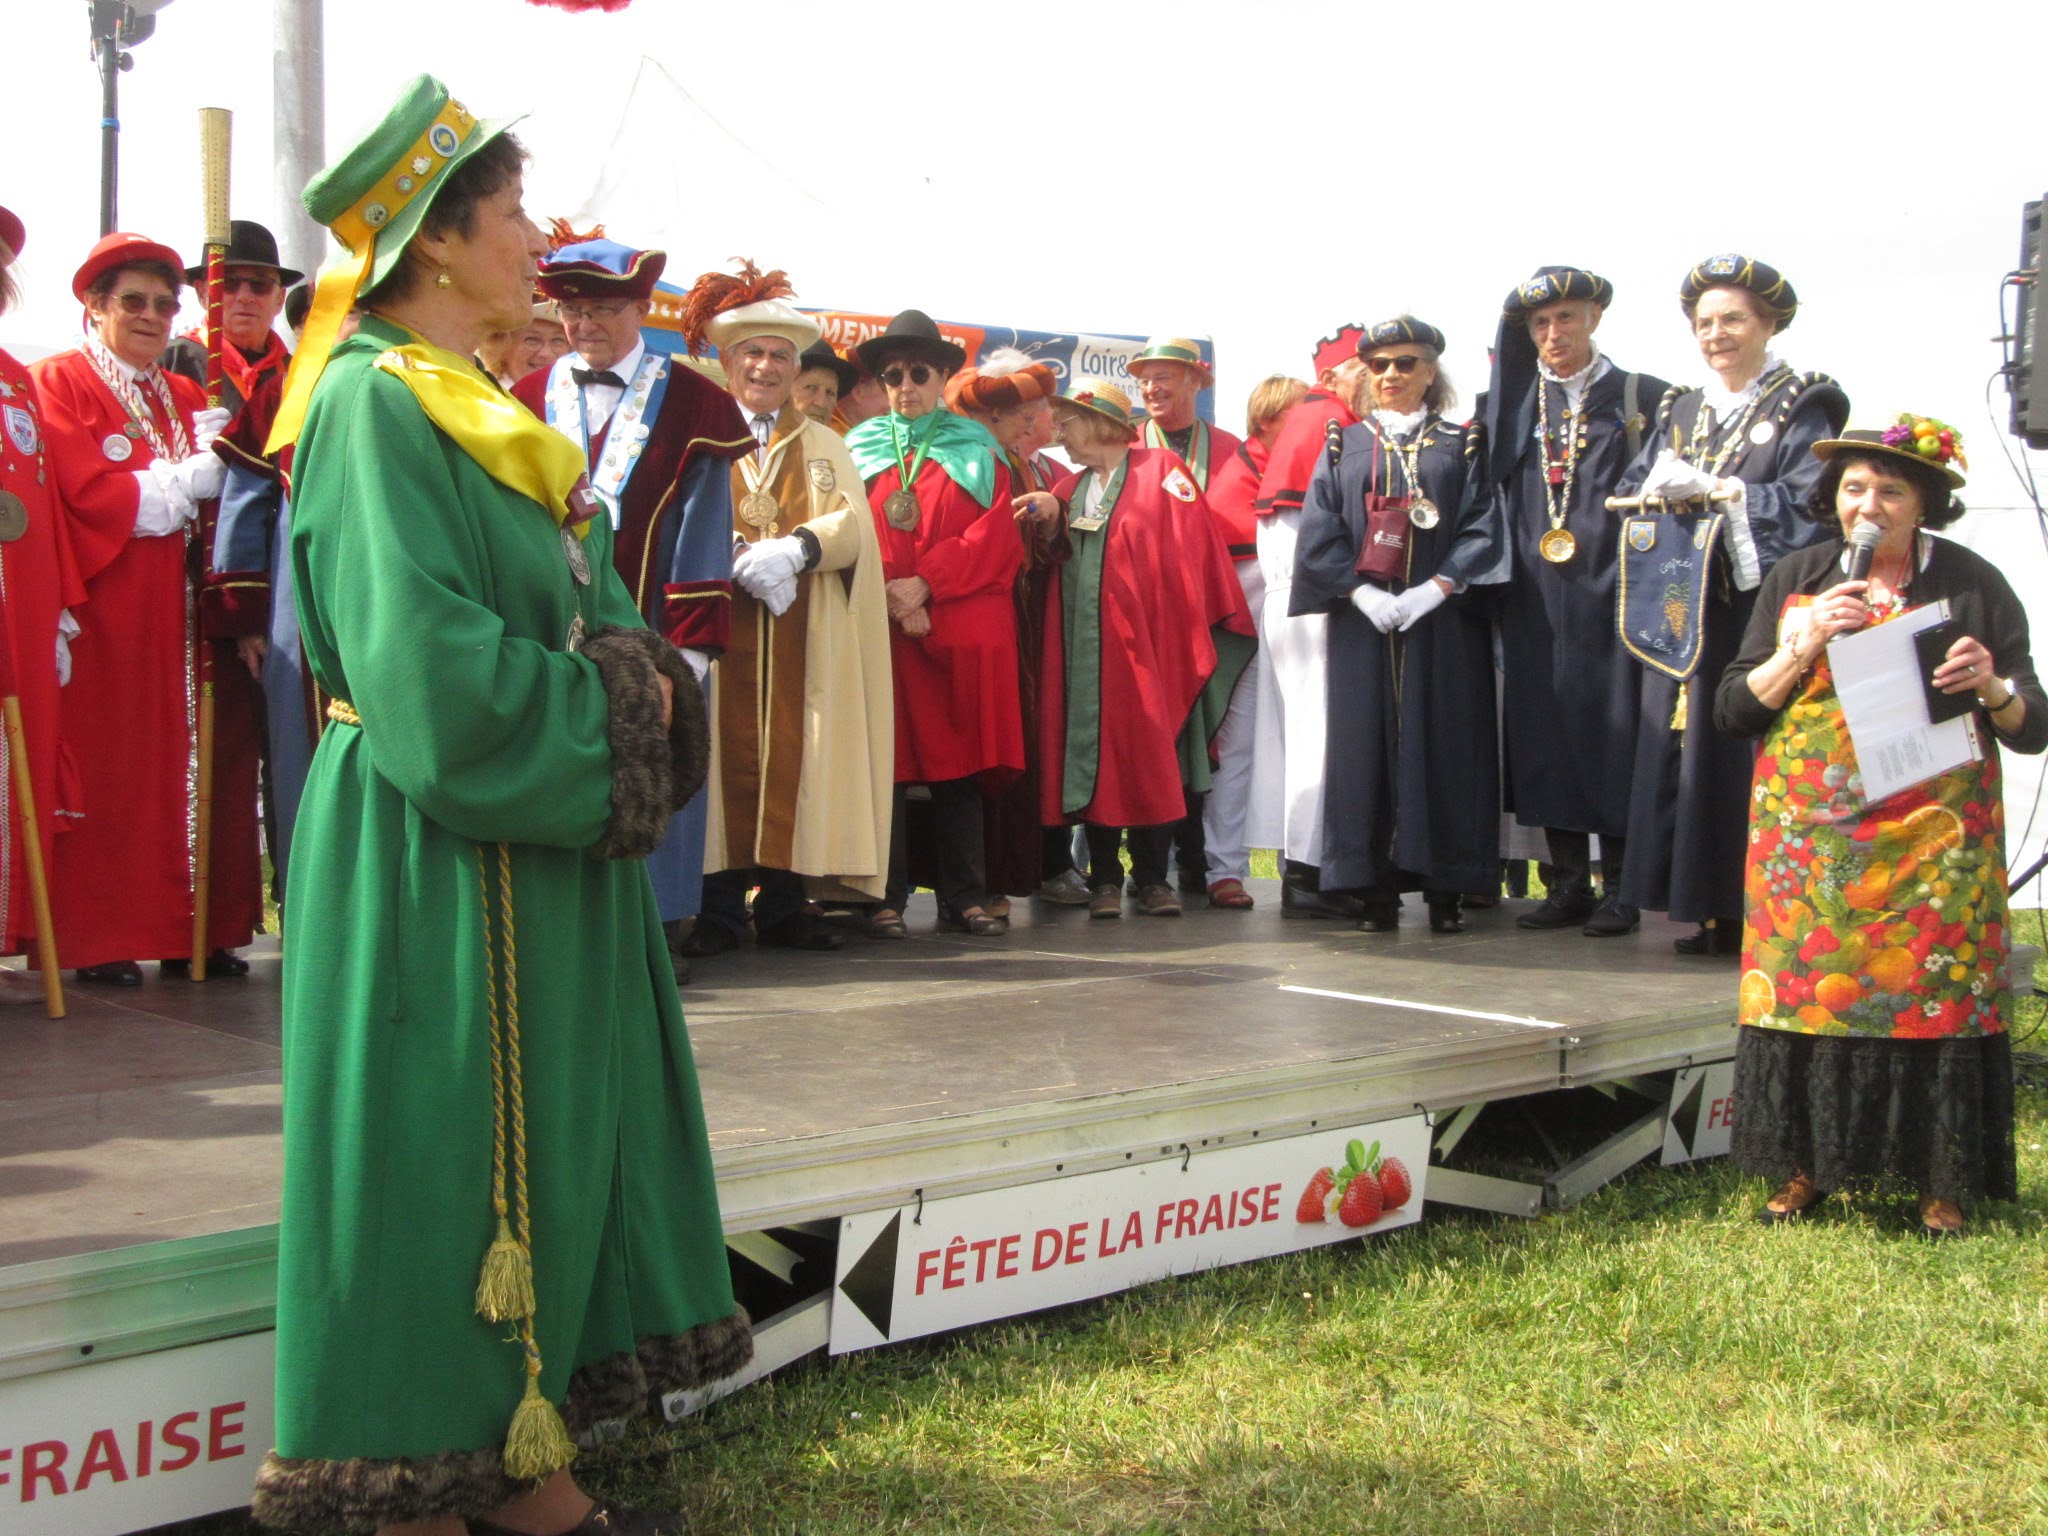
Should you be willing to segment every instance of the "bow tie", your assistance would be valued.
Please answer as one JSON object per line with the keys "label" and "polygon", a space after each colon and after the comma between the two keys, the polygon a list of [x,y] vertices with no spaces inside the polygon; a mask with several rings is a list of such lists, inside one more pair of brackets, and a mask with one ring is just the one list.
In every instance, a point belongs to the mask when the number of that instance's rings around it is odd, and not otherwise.
{"label": "bow tie", "polygon": [[572,378],[579,387],[586,387],[594,384],[610,386],[623,389],[624,381],[618,374],[606,369],[594,370],[572,366]]}

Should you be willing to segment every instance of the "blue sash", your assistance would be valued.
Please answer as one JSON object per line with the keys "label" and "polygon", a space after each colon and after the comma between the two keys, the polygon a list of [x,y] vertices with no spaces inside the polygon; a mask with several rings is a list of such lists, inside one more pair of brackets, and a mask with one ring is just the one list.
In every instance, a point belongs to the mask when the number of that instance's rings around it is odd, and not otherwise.
{"label": "blue sash", "polygon": [[1618,635],[1625,648],[1644,664],[1682,682],[1691,676],[1700,661],[1709,572],[1725,514],[1695,506],[1684,510],[1627,516],[1621,528],[1617,614]]}

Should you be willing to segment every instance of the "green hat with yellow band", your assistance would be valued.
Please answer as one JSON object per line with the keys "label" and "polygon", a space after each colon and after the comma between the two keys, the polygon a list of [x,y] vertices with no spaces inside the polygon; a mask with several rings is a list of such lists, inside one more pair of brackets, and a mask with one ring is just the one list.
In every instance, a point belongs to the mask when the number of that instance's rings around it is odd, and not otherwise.
{"label": "green hat with yellow band", "polygon": [[266,450],[272,454],[296,439],[315,386],[338,336],[341,323],[360,294],[388,278],[453,170],[508,129],[518,118],[483,121],[451,97],[444,83],[423,73],[408,84],[382,120],[308,184],[301,199],[311,217],[331,229],[348,253],[321,272],[303,336],[286,381],[283,401]]}

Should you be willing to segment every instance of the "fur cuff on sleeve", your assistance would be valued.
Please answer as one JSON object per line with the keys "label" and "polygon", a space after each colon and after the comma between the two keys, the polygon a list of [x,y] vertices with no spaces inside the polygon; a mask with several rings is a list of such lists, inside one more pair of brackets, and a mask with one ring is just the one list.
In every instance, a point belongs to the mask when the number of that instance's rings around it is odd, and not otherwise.
{"label": "fur cuff on sleeve", "polygon": [[[582,652],[597,664],[610,701],[609,738],[613,759],[612,818],[594,851],[602,858],[644,857],[660,843],[670,817],[700,789],[708,770],[708,713],[703,692],[675,648],[648,629],[604,625],[583,642]],[[661,723],[660,676],[668,677],[673,689],[671,725],[665,735]]]}

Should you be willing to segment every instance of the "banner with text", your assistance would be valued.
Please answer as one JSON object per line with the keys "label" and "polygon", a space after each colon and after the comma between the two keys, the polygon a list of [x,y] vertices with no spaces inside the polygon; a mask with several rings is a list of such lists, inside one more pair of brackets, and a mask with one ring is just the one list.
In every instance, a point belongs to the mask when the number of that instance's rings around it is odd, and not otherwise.
{"label": "banner with text", "polygon": [[1661,1160],[1665,1166],[1729,1154],[1736,1111],[1732,1060],[1685,1068],[1678,1073],[1672,1088]]}
{"label": "banner with text", "polygon": [[830,1334],[830,1352],[843,1353],[1104,1295],[1150,1281],[1318,1246],[1419,1221],[1430,1145],[1426,1119],[1415,1117],[1243,1144],[1166,1160],[943,1200],[849,1217],[841,1222]]}
{"label": "banner with text", "polygon": [[256,1468],[273,1443],[275,1334],[264,1332],[0,1383],[0,1530],[11,1536],[112,1536],[248,1504]]}

